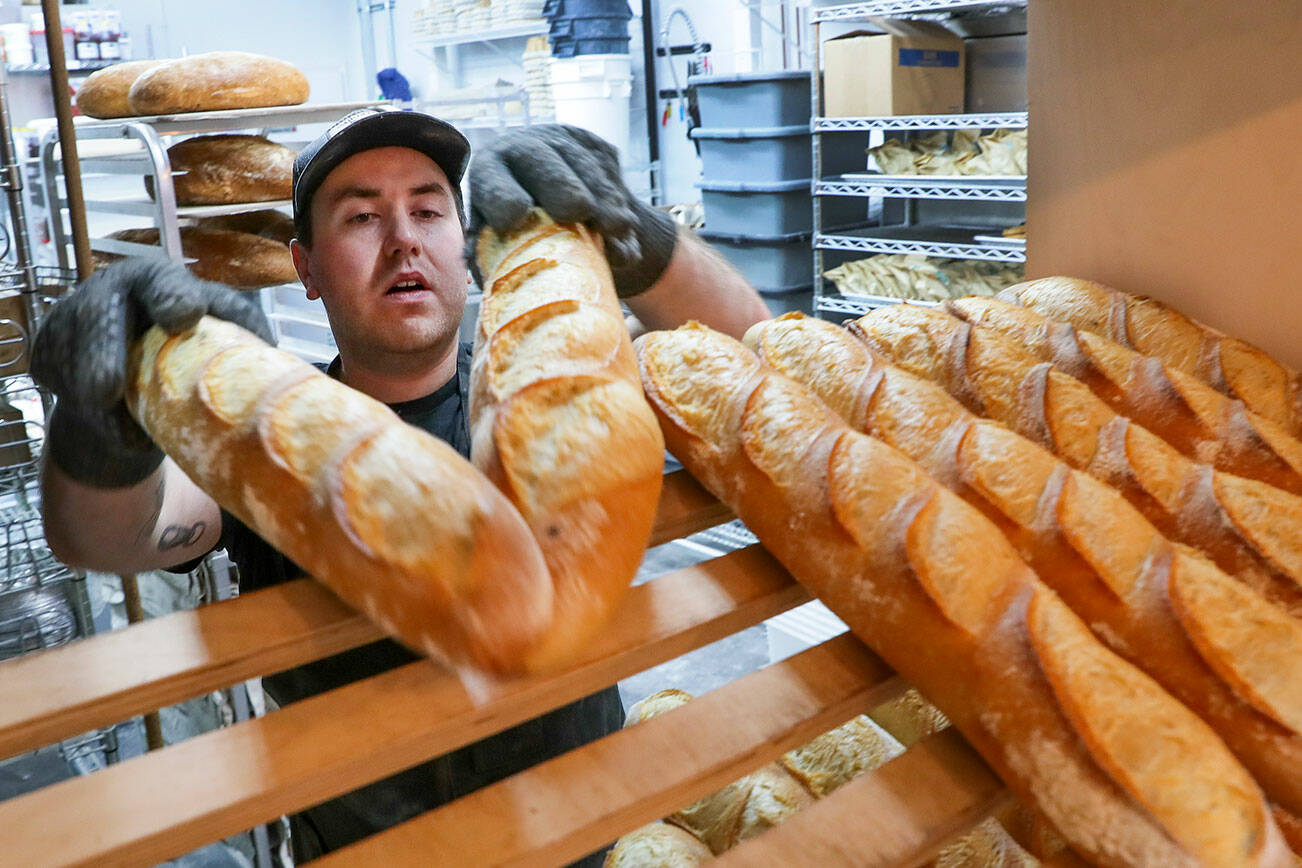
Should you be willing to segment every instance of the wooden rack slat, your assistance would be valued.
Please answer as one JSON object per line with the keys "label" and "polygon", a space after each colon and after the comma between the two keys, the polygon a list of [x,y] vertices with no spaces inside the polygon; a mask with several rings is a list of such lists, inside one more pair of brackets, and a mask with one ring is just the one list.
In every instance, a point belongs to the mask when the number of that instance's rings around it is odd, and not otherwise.
{"label": "wooden rack slat", "polygon": [[[382,632],[316,582],[302,579],[198,610],[173,613],[132,627],[6,662],[0,672],[0,759],[39,747],[255,677],[306,663],[381,638]],[[683,470],[667,475],[651,540],[654,545],[728,521],[732,514]]]}
{"label": "wooden rack slat", "polygon": [[934,855],[939,848],[1013,800],[1001,781],[953,728],[933,734],[890,762],[844,785],[832,795],[795,814],[778,827],[721,855],[715,863],[719,868],[769,868],[773,865],[860,868],[878,868],[918,864]]}
{"label": "wooden rack slat", "polygon": [[58,865],[153,864],[285,813],[299,810],[521,722],[647,668],[762,621],[808,599],[807,593],[758,545],[679,571],[634,588],[608,628],[580,662],[564,673],[515,680],[499,686],[493,699],[478,705],[452,673],[424,660],[295,704],[267,716],[203,735],[83,777],[66,781],[0,804],[0,828],[24,830],[21,838],[7,840],[4,858],[14,864]]}
{"label": "wooden rack slat", "polygon": [[314,580],[302,579],[200,609],[176,613],[7,662],[0,666],[0,758],[33,749],[96,727],[110,725],[137,715],[250,678],[318,659],[381,637],[380,631]]}
{"label": "wooden rack slat", "polygon": [[618,835],[670,813],[718,789],[832,727],[904,690],[903,685],[886,665],[853,636],[846,634],[723,686],[676,709],[561,756],[333,854],[318,863],[323,867],[348,865],[427,866],[432,853],[446,854],[451,863],[467,865],[553,866],[567,863],[609,843]]}

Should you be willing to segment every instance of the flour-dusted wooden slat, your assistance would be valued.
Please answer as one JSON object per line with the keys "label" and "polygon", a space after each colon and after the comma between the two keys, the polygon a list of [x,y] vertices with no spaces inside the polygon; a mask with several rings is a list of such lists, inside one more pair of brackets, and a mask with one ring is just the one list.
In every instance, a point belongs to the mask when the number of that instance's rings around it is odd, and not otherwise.
{"label": "flour-dusted wooden slat", "polygon": [[932,735],[888,763],[844,785],[831,796],[798,813],[774,829],[723,854],[716,863],[721,868],[768,868],[773,865],[869,868],[917,864],[933,855],[940,847],[1013,800],[996,775],[952,727]]}
{"label": "flour-dusted wooden slat", "polygon": [[0,828],[22,832],[6,841],[2,860],[19,865],[153,864],[280,815],[306,807],[558,707],[627,676],[762,621],[808,599],[807,593],[758,545],[700,565],[679,570],[635,588],[583,660],[562,674],[509,681],[491,700],[477,706],[455,676],[430,662],[418,662],[295,704],[266,717],[218,730],[83,777],[67,781],[0,804]]}
{"label": "flour-dusted wooden slat", "polygon": [[[381,637],[380,631],[314,581],[299,580],[199,610],[175,613],[123,630],[9,661],[0,666],[0,759],[98,727],[106,726],[255,676],[275,672],[352,648]],[[654,545],[728,521],[732,515],[683,470],[666,475],[659,512],[651,535]]]}
{"label": "flour-dusted wooden slat", "polygon": [[447,865],[559,866],[612,842],[614,837],[693,802],[859,713],[902,692],[904,686],[885,664],[853,636],[846,634],[746,676],[666,713],[537,766],[336,853],[318,863],[324,868],[347,865],[428,866],[436,853]]}

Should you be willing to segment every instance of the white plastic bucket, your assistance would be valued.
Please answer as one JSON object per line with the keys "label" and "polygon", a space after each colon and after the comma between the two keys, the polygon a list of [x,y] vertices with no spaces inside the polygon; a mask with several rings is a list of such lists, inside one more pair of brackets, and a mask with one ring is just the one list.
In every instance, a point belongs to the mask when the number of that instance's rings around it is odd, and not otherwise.
{"label": "white plastic bucket", "polygon": [[613,144],[623,157],[628,149],[630,120],[629,110],[632,81],[630,56],[626,54],[606,54],[602,55],[583,55],[567,58],[553,58],[548,61],[549,76],[555,108],[556,121],[590,130]]}

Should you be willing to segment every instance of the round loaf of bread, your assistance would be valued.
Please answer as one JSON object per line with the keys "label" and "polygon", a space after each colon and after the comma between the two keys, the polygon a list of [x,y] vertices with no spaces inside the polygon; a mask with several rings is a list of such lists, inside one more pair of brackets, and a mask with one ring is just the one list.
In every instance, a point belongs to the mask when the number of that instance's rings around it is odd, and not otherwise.
{"label": "round loaf of bread", "polygon": [[127,100],[134,115],[159,115],[301,104],[307,100],[310,90],[308,81],[299,69],[286,61],[241,51],[214,51],[165,62],[141,75],[130,87]]}
{"label": "round loaf of bread", "polygon": [[133,112],[128,101],[128,93],[135,80],[146,72],[166,62],[165,60],[125,61],[96,71],[87,77],[76,93],[76,104],[82,114],[90,117],[105,119],[131,116]]}
{"label": "round loaf of bread", "polygon": [[[275,241],[248,233],[225,230],[206,231],[195,227],[182,227],[180,231],[183,256],[196,260],[187,265],[195,275],[206,280],[216,281],[238,289],[252,289],[298,281],[288,246]],[[142,244],[159,245],[159,231],[154,228],[121,230],[106,237]],[[105,260],[115,257],[98,254],[96,259]]]}
{"label": "round loaf of bread", "polygon": [[[292,194],[292,168],[296,153],[293,149],[255,135],[212,135],[192,137],[170,147],[168,151],[176,203],[181,206],[227,204],[290,199]],[[152,199],[154,195],[152,176],[145,176],[146,189]]]}
{"label": "round loaf of bread", "polygon": [[193,225],[202,230],[209,231],[219,229],[250,233],[288,245],[297,236],[292,217],[284,212],[273,209],[262,210],[198,218]]}
{"label": "round loaf of bread", "polygon": [[687,831],[662,821],[656,821],[633,831],[621,837],[607,854],[602,868],[694,868],[712,859],[713,855],[707,847]]}

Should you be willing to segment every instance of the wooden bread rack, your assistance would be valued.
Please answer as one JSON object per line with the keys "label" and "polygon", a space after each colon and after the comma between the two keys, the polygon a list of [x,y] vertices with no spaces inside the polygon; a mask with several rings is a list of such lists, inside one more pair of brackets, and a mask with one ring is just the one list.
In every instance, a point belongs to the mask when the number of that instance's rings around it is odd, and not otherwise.
{"label": "wooden bread rack", "polygon": [[[151,865],[325,800],[494,733],[805,603],[809,594],[758,544],[635,586],[584,660],[561,674],[513,681],[478,705],[455,675],[430,661],[417,662],[275,711],[0,803],[3,865]],[[575,750],[317,861],[322,865],[552,866],[565,864],[714,791],[817,735],[900,694],[906,687],[876,655],[848,633],[721,687],[680,708]],[[180,612],[0,664],[0,759],[202,694],[340,652],[381,637],[378,630],[311,579],[302,579],[192,611]],[[718,858],[720,866],[913,866],[1012,799],[999,781],[960,736],[946,729],[780,825]],[[667,476],[651,545],[664,543],[730,520],[732,515],[681,470]]]}

